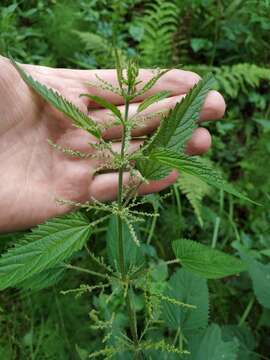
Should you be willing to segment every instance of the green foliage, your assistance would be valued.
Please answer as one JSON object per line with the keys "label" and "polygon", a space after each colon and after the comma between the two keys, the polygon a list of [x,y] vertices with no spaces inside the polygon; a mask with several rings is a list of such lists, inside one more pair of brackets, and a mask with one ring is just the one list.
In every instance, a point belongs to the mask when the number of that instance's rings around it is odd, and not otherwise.
{"label": "green foliage", "polygon": [[201,333],[191,336],[189,342],[189,349],[191,353],[191,360],[206,360],[204,359],[212,360],[218,360],[222,359],[229,360],[237,360],[238,342],[234,339],[231,341],[223,342],[222,337],[221,330],[218,325],[213,324]]}
{"label": "green foliage", "polygon": [[65,271],[65,269],[64,264],[60,264],[59,266],[50,268],[42,271],[26,279],[18,284],[17,287],[23,289],[30,289],[34,291],[37,291],[48,288],[55,285],[63,278]]}
{"label": "green foliage", "polygon": [[[206,96],[213,84],[213,78],[209,75],[199,82],[180,103],[177,103],[174,109],[170,111],[168,115],[164,117],[157,132],[149,141],[143,153],[146,156],[150,156],[157,149],[163,147],[170,150],[179,151],[183,152],[185,146],[187,141],[191,136],[194,130],[197,126],[197,122],[199,118],[199,113]],[[137,163],[137,167],[145,178],[150,179],[158,179],[164,177],[168,172],[168,167],[163,167],[154,161],[142,160]]]}
{"label": "green foliage", "polygon": [[156,66],[165,66],[168,64],[168,60],[172,58],[173,40],[173,35],[176,31],[178,10],[173,2],[160,0],[156,0],[154,4],[153,2],[146,11],[143,19],[138,23],[143,29],[143,36],[139,46],[142,56],[142,65],[147,67]]}
{"label": "green foliage", "polygon": [[[124,244],[125,260],[125,266],[127,270],[137,267],[142,265],[144,261],[144,256],[141,247],[138,247],[134,241],[131,234],[130,235],[130,230],[125,223],[123,231]],[[119,257],[117,240],[118,236],[117,229],[117,218],[114,216],[112,216],[109,223],[106,235],[106,247],[108,259],[110,264],[118,271],[120,271],[119,266]]]}
{"label": "green foliage", "polygon": [[162,305],[162,318],[164,319],[166,326],[173,330],[180,330],[184,335],[198,329],[207,327],[208,321],[209,304],[207,284],[205,280],[183,269],[178,269],[177,272],[172,275],[168,282],[168,288],[165,293],[165,295],[180,301],[196,306],[196,309],[187,309],[178,306],[172,303],[166,302],[164,301]]}
{"label": "green foliage", "polygon": [[31,87],[46,101],[64,114],[71,119],[75,126],[79,127],[87,131],[95,137],[100,138],[101,136],[101,132],[96,123],[73,104],[67,100],[62,96],[52,89],[49,89],[44,85],[35,80],[22,69],[19,65],[12,61],[13,64],[18,71],[25,82]]}
{"label": "green foliage", "polygon": [[199,178],[189,174],[185,173],[181,173],[181,175],[178,180],[177,184],[183,194],[185,194],[193,208],[197,218],[201,226],[203,225],[202,202],[203,198],[210,193],[210,186]]}
{"label": "green foliage", "polygon": [[246,259],[248,266],[248,271],[252,280],[255,295],[256,295],[257,299],[261,305],[269,309],[270,309],[270,285],[269,287],[270,281],[270,264],[263,264],[253,259],[247,259],[249,258]]}
{"label": "green foliage", "polygon": [[258,357],[254,350],[255,350],[256,343],[255,339],[250,330],[246,327],[242,327],[234,325],[229,325],[222,327],[222,339],[227,342],[228,341],[232,341],[236,339],[237,339],[238,343],[238,347],[237,360],[256,360],[259,358]]}
{"label": "green foliage", "polygon": [[91,228],[87,219],[81,213],[75,213],[50,220],[34,229],[30,234],[25,236],[21,242],[17,244],[1,257],[0,262],[0,272],[1,276],[0,283],[0,288],[4,289],[11,286],[20,285],[20,283],[46,270],[54,267],[64,261],[69,259],[73,253],[81,249],[84,244],[88,240],[91,233]]}
{"label": "green foliage", "polygon": [[181,239],[173,242],[173,248],[176,256],[180,261],[180,262],[185,269],[194,273],[202,277],[210,279],[217,279],[232,275],[246,270],[246,266],[244,262],[236,258],[231,255],[224,253],[216,249],[212,249],[202,244],[195,242],[191,240]]}
{"label": "green foliage", "polygon": [[189,68],[193,69],[202,75],[210,71],[214,74],[216,80],[218,85],[218,89],[224,93],[229,97],[234,99],[241,93],[248,94],[249,90],[253,88],[258,88],[262,81],[270,81],[270,68],[260,66],[253,64],[245,63],[241,63],[230,66],[228,65],[224,65],[220,67],[202,65],[191,67]]}
{"label": "green foliage", "polygon": [[188,174],[193,175],[206,182],[206,183],[235,196],[241,199],[252,202],[254,202],[248,198],[235,189],[232,185],[227,182],[222,176],[219,171],[217,171],[211,167],[199,158],[197,157],[189,157],[183,154],[178,154],[174,152],[167,150],[157,150],[150,153],[150,159],[154,160],[171,168],[172,169],[176,169],[180,171]]}

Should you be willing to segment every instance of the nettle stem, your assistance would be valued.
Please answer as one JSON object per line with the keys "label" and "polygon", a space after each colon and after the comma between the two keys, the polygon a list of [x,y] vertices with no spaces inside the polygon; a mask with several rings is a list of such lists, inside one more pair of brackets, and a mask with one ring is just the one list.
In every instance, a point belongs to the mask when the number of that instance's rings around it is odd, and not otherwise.
{"label": "nettle stem", "polygon": [[[125,252],[124,248],[123,225],[123,221],[119,213],[117,216],[118,232],[118,249],[119,263],[121,275],[122,279],[124,283],[128,283],[128,289],[126,297],[126,304],[128,312],[131,333],[135,346],[139,345],[138,344],[137,324],[136,313],[132,305],[132,301],[131,296],[132,288],[127,276],[125,264]],[[129,108],[129,101],[128,94],[125,98],[125,113],[124,118],[122,124],[122,134],[121,155],[121,159],[122,163],[123,163],[119,169],[118,176],[118,207],[120,213],[124,207],[123,200],[123,175],[125,168],[124,162],[125,156],[125,148],[127,133],[127,127]],[[139,353],[136,358],[140,359]]]}

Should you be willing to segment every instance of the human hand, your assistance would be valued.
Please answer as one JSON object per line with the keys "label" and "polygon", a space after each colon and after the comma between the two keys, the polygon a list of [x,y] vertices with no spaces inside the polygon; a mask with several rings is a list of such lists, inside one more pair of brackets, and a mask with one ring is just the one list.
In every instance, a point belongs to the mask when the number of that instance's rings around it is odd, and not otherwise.
{"label": "human hand", "polygon": [[[54,150],[47,142],[48,138],[62,147],[68,147],[81,152],[89,152],[89,144],[95,140],[86,132],[73,126],[65,116],[45,102],[25,84],[15,69],[6,58],[0,57],[0,169],[1,173],[0,184],[0,232],[29,228],[50,218],[72,210],[70,206],[57,204],[56,199],[60,198],[77,202],[84,202],[92,198],[102,201],[114,200],[117,196],[118,174],[114,172],[95,175],[95,171],[101,164],[98,156],[86,159],[74,159]],[[95,74],[117,86],[116,74],[115,70],[81,70],[59,69],[30,65],[22,65],[26,72],[41,83],[55,90],[79,107],[83,111],[90,114],[93,119],[100,123],[111,122],[107,109],[98,109],[88,98],[78,96],[89,91],[86,81],[95,82]],[[195,73],[179,70],[171,70],[159,80],[153,88],[134,102],[130,108],[130,114],[135,113],[140,101],[151,94],[163,90],[170,90],[171,96],[148,108],[145,113],[169,110],[189,91],[200,78]],[[218,119],[223,116],[225,109],[223,97],[217,91],[210,91],[207,97],[200,117],[201,121]],[[197,128],[187,145],[187,153],[194,155],[207,151],[211,144],[211,136],[205,128]],[[131,151],[138,149],[142,142],[135,138],[155,131],[161,117],[157,115],[133,132],[134,139],[131,143]],[[173,183],[177,177],[177,172],[172,172],[169,176],[159,181],[153,181],[140,187],[139,193],[144,194],[159,191]],[[103,90],[91,87],[91,94],[98,95],[117,105],[121,111],[124,108],[121,97]],[[104,138],[110,140],[121,139],[121,130],[118,126],[104,131]],[[140,70],[140,79],[145,83],[152,75],[150,71]],[[120,140],[114,142],[114,150],[120,151]],[[125,173],[124,182],[128,184],[129,174]]]}

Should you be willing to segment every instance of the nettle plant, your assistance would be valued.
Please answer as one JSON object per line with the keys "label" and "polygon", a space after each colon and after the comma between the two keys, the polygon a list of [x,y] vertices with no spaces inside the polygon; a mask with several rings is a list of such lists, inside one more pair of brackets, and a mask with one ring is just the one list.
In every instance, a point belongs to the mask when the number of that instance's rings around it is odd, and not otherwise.
{"label": "nettle plant", "polygon": [[[247,199],[222,178],[219,172],[212,168],[199,157],[185,155],[185,145],[196,127],[202,105],[208,92],[213,86],[214,79],[210,74],[203,79],[171,110],[165,114],[155,134],[146,139],[140,149],[132,153],[128,151],[131,138],[131,131],[156,114],[144,115],[144,111],[152,104],[169,96],[169,92],[161,91],[145,99],[140,105],[135,115],[129,115],[129,105],[137,97],[147,92],[168,70],[154,70],[152,79],[145,83],[138,82],[139,67],[135,61],[129,60],[125,66],[116,52],[118,88],[97,77],[97,84],[89,84],[112,92],[123,97],[125,108],[124,114],[114,105],[100,97],[89,94],[83,94],[112,114],[112,126],[122,126],[122,144],[120,154],[113,151],[112,143],[102,138],[103,128],[59,94],[34,80],[16,63],[12,61],[24,81],[45,100],[68,117],[74,125],[86,131],[96,138],[96,143],[88,145],[97,149],[107,161],[99,171],[118,169],[118,200],[106,204],[94,199],[82,204],[59,199],[61,203],[73,205],[76,211],[53,219],[35,228],[0,258],[0,290],[12,287],[36,290],[49,287],[57,283],[68,269],[80,271],[98,280],[93,284],[83,284],[78,288],[66,290],[61,293],[93,294],[93,308],[90,312],[91,326],[98,338],[91,353],[86,355],[78,346],[77,351],[80,358],[125,359],[177,359],[187,356],[191,359],[201,359],[201,354],[212,354],[206,359],[235,359],[238,343],[233,336],[224,342],[219,325],[208,325],[209,309],[207,279],[216,279],[239,273],[247,268],[242,260],[189,239],[171,239],[175,259],[167,261],[158,258],[152,245],[141,236],[140,224],[145,224],[145,217],[157,217],[159,206],[155,206],[152,195],[138,198],[137,192],[140,185],[151,180],[163,179],[173,169],[177,169],[180,173],[189,175],[240,198]],[[91,236],[107,225],[105,258],[91,252]],[[71,264],[73,254],[84,248],[89,256],[91,266],[84,268]],[[55,151],[62,151],[68,156],[83,158],[91,156],[91,151],[86,154],[54,144],[49,140]],[[123,173],[130,172],[130,182],[124,186]],[[168,279],[168,266],[175,270]],[[147,210],[152,207],[156,209],[152,212]]]}

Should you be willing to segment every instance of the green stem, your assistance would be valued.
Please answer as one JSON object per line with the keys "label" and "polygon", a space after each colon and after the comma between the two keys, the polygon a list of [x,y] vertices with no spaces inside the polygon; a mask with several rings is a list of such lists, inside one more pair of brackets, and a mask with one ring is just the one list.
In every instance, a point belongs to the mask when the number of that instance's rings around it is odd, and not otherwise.
{"label": "green stem", "polygon": [[[117,216],[118,232],[118,249],[119,263],[122,281],[126,282],[128,280],[126,274],[125,261],[125,257],[123,233],[123,221],[120,215]],[[126,302],[128,313],[130,325],[131,334],[135,345],[137,348],[138,342],[136,311],[133,308],[130,294],[131,290],[130,284],[129,287],[126,298]],[[124,162],[125,156],[125,145],[127,133],[127,129],[126,127],[128,119],[129,105],[129,101],[127,97],[125,99],[125,112],[124,119],[122,123],[122,131],[121,157],[122,162]],[[124,207],[123,200],[123,182],[124,164],[119,168],[118,177],[118,209],[120,213]],[[135,354],[136,358],[140,359],[140,354]]]}
{"label": "green stem", "polygon": [[108,279],[109,277],[108,275],[104,274],[98,272],[83,268],[77,266],[69,265],[71,264],[67,264],[64,266],[68,269],[75,270],[82,272],[87,273],[91,275]]}
{"label": "green stem", "polygon": [[238,326],[242,326],[246,320],[250,312],[255,301],[255,297],[253,296],[252,296],[240,320],[239,321]]}

